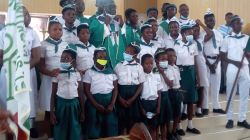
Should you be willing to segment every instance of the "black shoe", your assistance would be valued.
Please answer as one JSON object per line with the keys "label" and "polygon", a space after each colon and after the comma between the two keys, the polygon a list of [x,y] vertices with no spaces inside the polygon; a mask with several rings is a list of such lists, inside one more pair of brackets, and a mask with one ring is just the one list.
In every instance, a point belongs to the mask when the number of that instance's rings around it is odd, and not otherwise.
{"label": "black shoe", "polygon": [[186,120],[187,118],[187,114],[186,113],[182,113],[181,120]]}
{"label": "black shoe", "polygon": [[173,133],[173,137],[174,136],[176,140],[182,140],[181,136],[177,133]]}
{"label": "black shoe", "polygon": [[232,129],[234,127],[234,123],[233,120],[228,120],[227,124],[226,125],[227,130],[228,129]]}
{"label": "black shoe", "polygon": [[205,116],[201,113],[196,112],[196,114],[195,112],[196,117],[201,118]]}
{"label": "black shoe", "polygon": [[194,128],[191,129],[187,127],[186,131],[194,134],[201,134],[201,133],[198,129]]}
{"label": "black shoe", "polygon": [[38,132],[36,129],[37,128],[31,128],[30,131],[30,137],[33,138],[38,138],[39,137]]}
{"label": "black shoe", "polygon": [[237,126],[247,128],[245,129],[250,129],[250,125],[245,119],[243,122],[239,122],[238,121]]}
{"label": "black shoe", "polygon": [[202,114],[204,115],[208,115],[209,111],[209,109],[202,109]]}
{"label": "black shoe", "polygon": [[185,131],[183,129],[180,129],[176,130],[176,133],[180,135],[181,136],[185,136]]}
{"label": "black shoe", "polygon": [[222,109],[213,109],[213,113],[225,114],[226,112]]}
{"label": "black shoe", "polygon": [[174,136],[174,135],[170,133],[167,135],[167,139],[170,140],[177,140]]}

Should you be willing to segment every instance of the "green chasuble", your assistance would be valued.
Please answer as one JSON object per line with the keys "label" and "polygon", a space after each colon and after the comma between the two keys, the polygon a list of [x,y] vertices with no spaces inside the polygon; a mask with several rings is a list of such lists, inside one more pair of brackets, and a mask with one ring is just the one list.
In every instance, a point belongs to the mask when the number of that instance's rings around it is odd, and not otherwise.
{"label": "green chasuble", "polygon": [[103,24],[96,18],[92,18],[91,21],[89,28],[90,30],[90,38],[89,42],[95,46],[96,47],[98,47],[103,44],[104,36],[103,38],[104,34],[104,24]]}
{"label": "green chasuble", "polygon": [[[111,31],[111,35],[105,38],[104,43],[104,47],[105,47],[107,51],[110,64],[113,69],[114,69],[116,65],[120,62],[124,60],[123,55],[124,51],[125,53],[126,42],[125,35],[121,33],[121,29],[118,30],[120,31],[115,31],[115,26],[114,24],[110,24]],[[113,43],[111,37],[113,36],[118,36],[116,40],[115,38]],[[119,42],[118,40],[119,38]]]}
{"label": "green chasuble", "polygon": [[166,21],[162,21],[160,24],[160,25],[164,31],[168,34],[169,34],[169,25]]}
{"label": "green chasuble", "polygon": [[[140,42],[140,29],[139,28],[135,29],[133,29],[131,25],[127,23],[126,24],[126,45],[130,44],[132,42]],[[135,32],[132,30],[137,30]]]}
{"label": "green chasuble", "polygon": [[89,19],[83,16],[78,16],[76,17],[78,21],[79,19],[80,24],[84,23],[88,23],[89,25]]}

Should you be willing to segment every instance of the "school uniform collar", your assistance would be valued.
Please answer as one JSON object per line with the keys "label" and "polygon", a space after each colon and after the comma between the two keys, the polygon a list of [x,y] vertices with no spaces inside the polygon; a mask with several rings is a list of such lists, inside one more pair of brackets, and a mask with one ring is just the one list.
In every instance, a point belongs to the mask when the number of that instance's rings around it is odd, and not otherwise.
{"label": "school uniform collar", "polygon": [[193,42],[188,42],[184,43],[182,40],[181,43],[184,47],[188,47],[193,44],[191,43]]}
{"label": "school uniform collar", "polygon": [[177,69],[179,67],[175,65],[171,66],[173,65],[168,65],[168,68],[172,68]]}
{"label": "school uniform collar", "polygon": [[75,73],[77,71],[72,67],[71,69],[65,70],[67,69],[60,70],[60,73],[64,74],[62,73],[67,73],[68,74],[68,78],[70,78],[71,73]]}
{"label": "school uniform collar", "polygon": [[241,32],[237,34],[235,32],[231,32],[233,33],[228,37],[237,38],[235,39],[240,39],[244,37],[245,35],[241,33]]}
{"label": "school uniform collar", "polygon": [[88,52],[89,49],[92,45],[88,42],[87,41],[87,45],[84,43],[80,41],[76,44],[75,43],[76,46],[82,48],[83,49],[87,49]]}
{"label": "school uniform collar", "polygon": [[146,77],[152,77],[153,75],[153,70],[149,73],[144,72]]}
{"label": "school uniform collar", "polygon": [[64,23],[63,29],[64,29],[69,32],[73,32],[71,33],[75,34],[74,31],[75,29],[76,31],[76,26],[71,27],[67,27]]}
{"label": "school uniform collar", "polygon": [[154,41],[158,41],[158,40],[160,36],[157,34],[156,35],[152,40]]}
{"label": "school uniform collar", "polygon": [[47,42],[54,45],[55,47],[55,53],[59,52],[58,51],[59,46],[58,46],[62,41],[62,39],[61,39],[57,41],[53,39],[50,37],[49,36],[46,40]]}
{"label": "school uniform collar", "polygon": [[169,33],[168,38],[169,40],[174,41],[174,45],[177,45],[175,44],[180,45],[179,41],[183,38],[182,37],[180,33],[179,33],[178,37],[176,39],[172,38],[172,37]]}
{"label": "school uniform collar", "polygon": [[168,23],[172,20],[174,20],[178,21],[179,20],[175,17],[177,16],[175,16],[170,19],[167,18],[165,21]]}
{"label": "school uniform collar", "polygon": [[121,63],[125,66],[126,65],[137,65],[137,63],[134,59],[132,62],[124,61]]}
{"label": "school uniform collar", "polygon": [[112,69],[109,67],[104,67],[104,69],[102,70],[98,69],[94,64],[91,69],[94,71],[99,72],[97,73],[109,74],[113,74],[114,73]]}
{"label": "school uniform collar", "polygon": [[149,43],[148,45],[145,40],[142,38],[141,39],[141,44],[145,46],[151,47],[154,45],[151,40]]}

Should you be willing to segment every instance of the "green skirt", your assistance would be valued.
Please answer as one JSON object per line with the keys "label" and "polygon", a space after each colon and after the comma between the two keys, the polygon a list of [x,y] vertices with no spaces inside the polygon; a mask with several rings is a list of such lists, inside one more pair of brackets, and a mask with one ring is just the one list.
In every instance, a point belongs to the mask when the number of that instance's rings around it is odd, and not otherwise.
{"label": "green skirt", "polygon": [[[115,112],[115,108],[114,108],[112,113],[106,114],[99,113],[89,100],[87,100],[86,103],[86,120],[87,130],[88,139],[95,139],[105,137],[117,136],[118,134],[118,123],[117,116]],[[110,94],[96,94],[92,95],[96,101],[98,103],[106,108],[110,103],[112,99],[112,93],[108,93]]]}
{"label": "green skirt", "polygon": [[58,124],[54,125],[54,139],[57,140],[80,140],[81,134],[80,112],[81,110],[78,98],[70,99],[64,99],[58,96],[57,95],[56,100],[55,113],[57,121],[57,123]]}
{"label": "green skirt", "polygon": [[[146,100],[142,99],[141,102],[141,104],[143,108],[146,112],[149,112],[156,113],[157,105],[157,100]],[[159,124],[159,116],[155,116],[151,119],[149,119],[145,117],[143,117],[143,121],[147,126],[151,126],[152,127],[157,128]]]}
{"label": "green skirt", "polygon": [[160,120],[160,124],[164,124],[168,122],[170,122],[172,114],[172,109],[169,98],[168,91],[164,92],[161,92],[161,106],[160,117],[159,122]]}
{"label": "green skirt", "polygon": [[174,89],[169,89],[169,98],[173,112],[173,119],[181,116],[181,104],[183,100],[183,96],[178,90]]}
{"label": "green skirt", "polygon": [[[133,122],[139,122],[141,119],[140,106],[140,102],[139,95],[135,100],[130,107],[126,108],[122,107],[118,102],[117,107],[119,122],[120,124],[124,124],[125,125],[132,121]],[[119,85],[118,88],[119,94],[123,99],[127,100],[133,96],[134,96],[136,91],[138,87],[137,85]]]}
{"label": "green skirt", "polygon": [[197,102],[198,98],[197,92],[195,84],[196,83],[195,78],[195,68],[192,64],[192,66],[179,66],[180,70],[181,79],[180,84],[181,82],[181,88],[186,91],[183,95],[184,97],[184,103],[193,103]]}

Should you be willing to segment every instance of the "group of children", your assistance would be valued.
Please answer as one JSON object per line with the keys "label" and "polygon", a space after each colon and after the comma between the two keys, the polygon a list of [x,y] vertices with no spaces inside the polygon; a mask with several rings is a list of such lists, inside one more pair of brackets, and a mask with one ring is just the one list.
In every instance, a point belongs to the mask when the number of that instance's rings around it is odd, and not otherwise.
{"label": "group of children", "polygon": [[[116,7],[114,3],[105,7],[98,7],[97,13],[89,19],[80,14],[75,13],[80,9],[71,5],[60,3],[64,6],[62,12],[62,21],[57,17],[51,17],[48,26],[49,37],[40,43],[35,39],[31,40],[31,68],[36,66],[42,77],[38,98],[40,108],[45,111],[45,118],[48,135],[56,140],[73,140],[82,138],[93,139],[128,134],[135,123],[142,122],[147,126],[153,140],[159,139],[158,131],[160,131],[162,140],[179,140],[185,133],[181,126],[181,120],[188,119],[186,131],[195,134],[202,133],[192,125],[192,121],[195,103],[197,107],[196,114],[197,118],[208,114],[208,97],[211,93],[213,112],[225,114],[220,105],[218,97],[221,78],[221,60],[228,63],[230,74],[235,73],[237,67],[244,69],[239,80],[239,90],[242,102],[240,112],[238,126],[250,128],[246,120],[247,93],[249,93],[249,78],[248,61],[244,61],[244,67],[239,62],[248,41],[248,36],[240,33],[242,24],[240,17],[229,13],[230,19],[227,26],[222,28],[224,34],[214,28],[215,24],[215,16],[209,9],[204,16],[205,25],[199,20],[188,19],[189,10],[186,4],[180,5],[179,10],[181,15],[180,19],[176,18],[177,9],[174,4],[163,3],[163,17],[161,21],[157,21],[158,9],[150,8],[147,12],[148,20],[142,25],[138,27],[138,16],[136,10],[130,8],[125,11],[126,20],[124,24],[120,16],[116,16]],[[231,103],[227,116],[228,120],[226,128],[233,128],[232,116],[233,112]],[[233,76],[228,76],[227,88],[230,93],[233,81]],[[34,127],[30,127],[32,136],[36,136]],[[234,46],[240,47],[236,49],[240,54],[234,52]],[[79,0],[77,6],[82,6],[83,2]],[[39,55],[35,47],[40,46]],[[40,62],[34,60],[41,55]],[[226,27],[232,31],[225,33]],[[31,100],[35,104],[36,100],[34,96]],[[200,33],[200,27],[205,31]],[[30,35],[31,39],[37,35]],[[172,120],[174,125],[169,125]],[[31,83],[37,83],[33,79]],[[27,24],[27,29],[31,29]],[[32,88],[34,92],[37,88]],[[35,116],[35,106],[33,110]]]}

